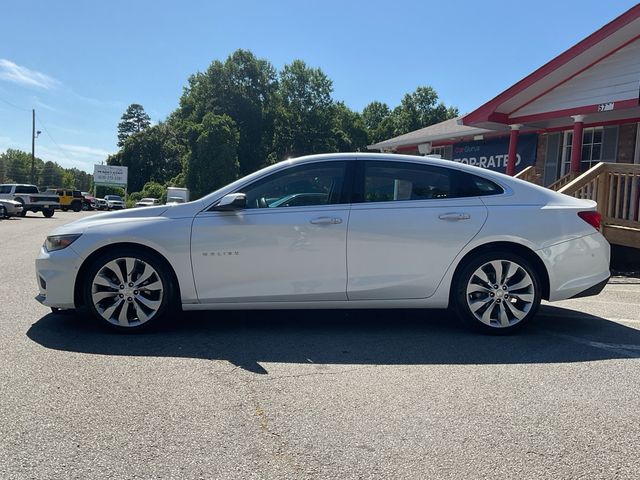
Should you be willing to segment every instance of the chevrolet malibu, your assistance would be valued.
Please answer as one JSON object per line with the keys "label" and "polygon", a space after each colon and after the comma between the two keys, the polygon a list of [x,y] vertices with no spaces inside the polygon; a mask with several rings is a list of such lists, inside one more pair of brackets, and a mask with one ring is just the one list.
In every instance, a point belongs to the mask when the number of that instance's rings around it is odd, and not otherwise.
{"label": "chevrolet malibu", "polygon": [[452,308],[466,323],[488,333],[509,333],[524,327],[535,315],[542,298],[551,301],[598,294],[609,279],[609,245],[599,231],[600,218],[593,201],[577,199],[491,171],[428,157],[357,153],[308,156],[271,165],[193,202],[108,213],[87,217],[59,228],[47,237],[36,263],[39,301],[55,310],[85,308],[103,325],[122,331],[144,330],[181,310],[384,308]]}

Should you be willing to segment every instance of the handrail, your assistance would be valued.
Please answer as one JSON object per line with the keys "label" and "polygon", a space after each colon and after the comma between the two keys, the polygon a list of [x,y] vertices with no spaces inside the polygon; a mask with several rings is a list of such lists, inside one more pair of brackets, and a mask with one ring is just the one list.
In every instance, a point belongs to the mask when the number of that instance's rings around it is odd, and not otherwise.
{"label": "handrail", "polygon": [[576,178],[576,174],[574,173],[567,173],[551,184],[546,188],[557,191],[559,190]]}
{"label": "handrail", "polygon": [[514,177],[523,180],[528,181],[534,183],[538,176],[536,172],[535,166],[531,165],[514,175]]}
{"label": "handrail", "polygon": [[[557,190],[559,193],[563,193],[568,195],[572,195],[575,191],[600,174],[607,169],[608,163],[603,162],[599,162],[598,164],[575,178]],[[560,179],[568,177],[568,175],[566,175]]]}
{"label": "handrail", "polygon": [[640,247],[640,223],[639,219],[640,205],[640,164],[624,164],[600,162],[558,190],[558,192],[579,198],[595,200],[602,217],[602,223],[605,228],[605,236],[607,226],[632,228],[637,233],[636,245]]}

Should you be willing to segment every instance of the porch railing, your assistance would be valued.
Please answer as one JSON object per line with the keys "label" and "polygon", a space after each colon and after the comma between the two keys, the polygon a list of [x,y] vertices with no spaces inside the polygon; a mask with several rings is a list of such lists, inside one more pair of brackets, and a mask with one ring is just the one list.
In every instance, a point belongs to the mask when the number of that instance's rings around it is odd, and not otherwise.
{"label": "porch railing", "polygon": [[577,174],[573,173],[568,173],[557,180],[548,186],[547,188],[557,191],[559,190],[568,184],[577,177]]}
{"label": "porch railing", "polygon": [[595,166],[561,187],[558,192],[579,198],[595,200],[602,218],[603,232],[610,242],[633,247],[640,248],[640,223],[639,219],[640,203],[640,165],[631,164],[607,163],[601,162]]}
{"label": "porch railing", "polygon": [[540,176],[537,172],[535,166],[529,166],[524,169],[515,175],[515,177],[532,183],[539,184]]}

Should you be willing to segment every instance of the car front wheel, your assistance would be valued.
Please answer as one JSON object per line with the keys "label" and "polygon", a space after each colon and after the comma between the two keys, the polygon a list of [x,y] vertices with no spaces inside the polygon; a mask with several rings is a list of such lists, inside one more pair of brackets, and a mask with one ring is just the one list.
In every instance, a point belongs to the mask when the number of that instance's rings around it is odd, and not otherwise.
{"label": "car front wheel", "polygon": [[456,277],[453,294],[453,306],[460,318],[475,328],[487,333],[496,334],[505,334],[512,333],[522,328],[535,316],[541,302],[541,289],[538,273],[527,260],[518,255],[507,252],[493,252],[479,255],[468,262]]}
{"label": "car front wheel", "polygon": [[145,330],[160,322],[167,313],[174,308],[174,290],[173,279],[166,265],[154,255],[134,249],[124,249],[117,252],[108,252],[95,259],[87,273],[88,282],[85,288],[84,299],[95,318],[105,325],[115,330],[132,332]]}

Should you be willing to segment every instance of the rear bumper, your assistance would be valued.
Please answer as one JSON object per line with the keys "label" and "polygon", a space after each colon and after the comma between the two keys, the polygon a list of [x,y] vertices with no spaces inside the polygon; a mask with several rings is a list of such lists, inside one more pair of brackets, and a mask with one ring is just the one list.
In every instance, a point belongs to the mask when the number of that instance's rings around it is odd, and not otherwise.
{"label": "rear bumper", "polygon": [[609,281],[610,277],[609,277],[604,280],[593,286],[588,288],[585,290],[571,297],[572,298],[578,298],[597,295],[601,292]]}
{"label": "rear bumper", "polygon": [[554,301],[572,298],[579,296],[595,295],[603,289],[610,276],[609,264],[610,260],[610,245],[598,231],[593,234],[561,243],[542,249],[537,252],[545,264],[549,275],[549,300]]}

